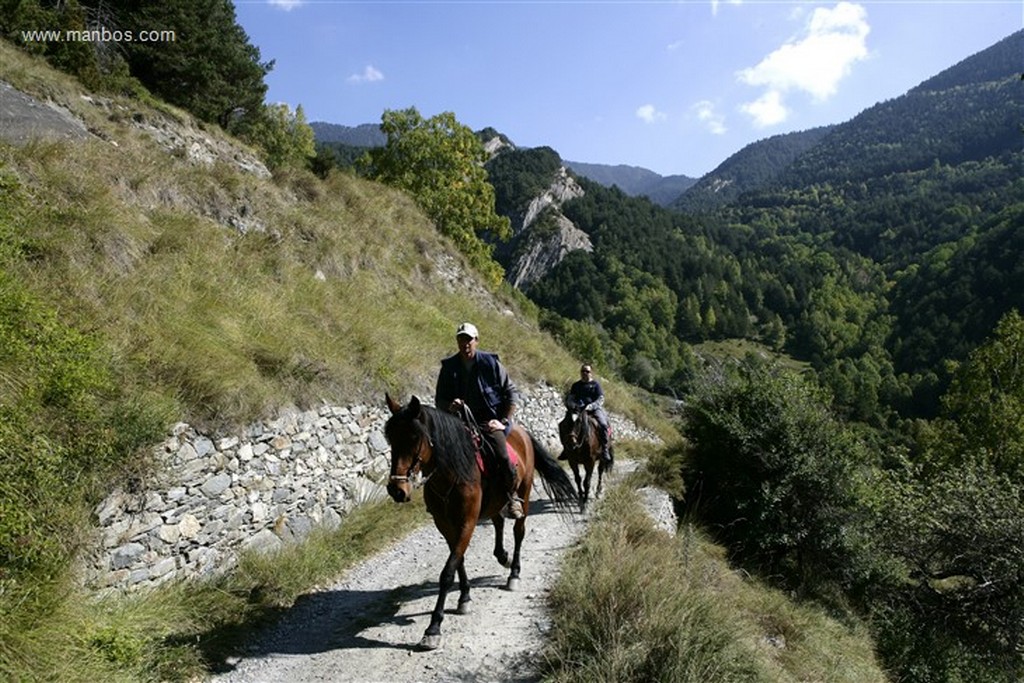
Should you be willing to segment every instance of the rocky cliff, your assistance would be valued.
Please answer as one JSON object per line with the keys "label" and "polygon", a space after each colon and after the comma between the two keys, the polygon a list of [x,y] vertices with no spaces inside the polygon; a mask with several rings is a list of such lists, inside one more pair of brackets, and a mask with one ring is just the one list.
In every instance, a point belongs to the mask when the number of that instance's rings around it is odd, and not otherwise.
{"label": "rocky cliff", "polygon": [[584,195],[584,190],[563,165],[558,170],[549,187],[531,201],[523,213],[510,217],[512,222],[513,238],[508,248],[511,255],[505,278],[517,288],[524,290],[541,278],[565,258],[568,253],[575,250],[593,251],[593,246],[588,235],[573,224],[561,211],[562,203]]}

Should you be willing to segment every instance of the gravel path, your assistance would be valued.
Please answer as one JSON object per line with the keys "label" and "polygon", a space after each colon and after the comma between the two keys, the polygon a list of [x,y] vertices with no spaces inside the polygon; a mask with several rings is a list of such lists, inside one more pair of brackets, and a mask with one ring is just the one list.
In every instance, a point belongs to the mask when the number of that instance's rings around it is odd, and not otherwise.
{"label": "gravel path", "polygon": [[[428,623],[437,593],[438,578],[448,549],[432,523],[420,528],[394,546],[354,567],[338,583],[301,598],[278,625],[259,638],[232,671],[209,679],[221,683],[294,683],[314,681],[402,682],[475,681],[537,681],[537,660],[550,624],[545,604],[564,552],[574,544],[585,527],[589,515],[555,513],[541,484],[535,491],[523,543],[521,585],[514,593],[504,588],[508,572],[492,556],[494,536],[490,521],[478,525],[465,559],[472,588],[472,613],[456,615],[457,587],[449,593],[442,630],[443,645],[438,650],[422,651],[417,646]],[[506,524],[506,546],[511,553],[511,523]],[[616,476],[630,468],[631,463],[616,463]]]}

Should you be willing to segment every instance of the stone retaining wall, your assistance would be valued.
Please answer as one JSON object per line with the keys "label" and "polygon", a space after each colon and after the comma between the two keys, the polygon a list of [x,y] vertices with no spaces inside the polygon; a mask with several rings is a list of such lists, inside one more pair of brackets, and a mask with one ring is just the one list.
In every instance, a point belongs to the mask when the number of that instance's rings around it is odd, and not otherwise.
{"label": "stone retaining wall", "polygon": [[[387,497],[384,488],[390,466],[390,452],[382,430],[390,413],[382,406],[323,407],[314,411],[285,413],[273,421],[254,423],[240,434],[213,435],[200,433],[187,424],[177,424],[156,454],[165,465],[159,475],[138,492],[115,491],[94,509],[97,525],[94,551],[86,557],[83,572],[86,585],[96,590],[134,590],[177,578],[204,577],[233,566],[240,550],[268,551],[304,537],[315,527],[336,528],[344,516],[359,504]],[[516,418],[556,455],[560,450],[556,427],[564,412],[561,393],[546,384],[523,389],[524,400]],[[613,438],[657,441],[657,437],[612,413]]]}

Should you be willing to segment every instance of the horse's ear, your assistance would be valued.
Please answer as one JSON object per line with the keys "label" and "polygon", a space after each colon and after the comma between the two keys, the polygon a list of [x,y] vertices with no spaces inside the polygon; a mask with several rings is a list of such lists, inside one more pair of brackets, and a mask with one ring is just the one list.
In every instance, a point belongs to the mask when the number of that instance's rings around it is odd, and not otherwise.
{"label": "horse's ear", "polygon": [[401,408],[401,405],[392,399],[389,393],[386,393],[385,396],[387,405],[391,413],[394,414],[398,412]]}
{"label": "horse's ear", "polygon": [[414,417],[418,416],[420,412],[421,405],[420,401],[417,396],[413,395],[410,400],[409,405],[409,409]]}

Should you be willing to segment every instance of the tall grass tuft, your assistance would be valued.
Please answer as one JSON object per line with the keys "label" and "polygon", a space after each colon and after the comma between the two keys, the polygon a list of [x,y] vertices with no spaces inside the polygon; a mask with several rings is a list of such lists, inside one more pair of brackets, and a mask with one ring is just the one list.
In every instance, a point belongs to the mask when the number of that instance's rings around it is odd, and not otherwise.
{"label": "tall grass tuft", "polygon": [[744,635],[742,626],[720,612],[711,597],[686,580],[685,569],[665,535],[655,530],[631,491],[621,487],[614,489],[602,503],[582,543],[568,556],[551,596],[554,618],[551,646],[547,650],[547,676],[554,681],[569,683],[577,681],[625,682],[630,681],[720,682],[766,680],[752,654],[737,645]]}
{"label": "tall grass tuft", "polygon": [[545,651],[544,674],[547,680],[570,683],[575,681],[705,683],[800,681],[881,682],[887,680],[876,665],[868,636],[822,616],[821,612],[796,605],[783,595],[744,580],[729,570],[720,551],[684,524],[675,540],[655,529],[633,490],[618,486],[603,501],[581,544],[569,554],[550,597],[554,616],[550,643]]}

